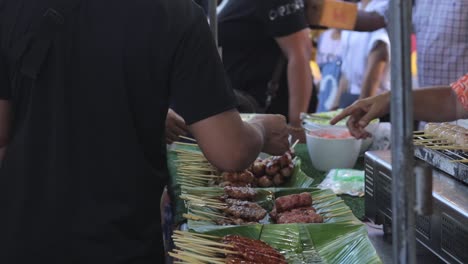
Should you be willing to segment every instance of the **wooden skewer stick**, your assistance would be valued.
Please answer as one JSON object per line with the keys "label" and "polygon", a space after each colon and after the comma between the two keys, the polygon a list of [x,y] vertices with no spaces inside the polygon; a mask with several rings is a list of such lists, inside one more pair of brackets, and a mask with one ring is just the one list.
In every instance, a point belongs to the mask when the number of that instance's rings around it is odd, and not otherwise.
{"label": "wooden skewer stick", "polygon": [[[182,234],[186,236],[191,236],[207,238],[214,239],[221,239],[221,237],[217,236],[202,234],[198,233],[194,233],[183,231],[177,230],[173,232],[177,234]],[[233,247],[232,245],[224,244],[229,247]]]}
{"label": "wooden skewer stick", "polygon": [[[209,245],[205,242],[208,240],[204,239],[203,240],[197,239],[191,239],[187,237],[182,237],[184,238],[174,238],[173,240],[176,242],[180,242],[189,246],[190,250],[197,251],[203,251],[209,253],[216,253],[235,254],[239,254],[238,252],[222,248],[220,245],[222,243],[210,244]],[[212,246],[214,245],[215,247]]]}
{"label": "wooden skewer stick", "polygon": [[194,242],[195,245],[201,245],[208,246],[210,245],[218,247],[223,247],[225,244],[215,241],[204,238],[195,237],[185,236],[173,236],[174,241],[190,244]]}
{"label": "wooden skewer stick", "polygon": [[196,139],[190,138],[191,137],[182,136],[178,136],[182,139],[183,139],[191,141],[196,143],[197,142]]}
{"label": "wooden skewer stick", "polygon": [[448,162],[452,163],[468,163],[468,159],[463,159],[459,160],[452,160]]}
{"label": "wooden skewer stick", "polygon": [[316,200],[321,200],[332,197],[336,197],[336,194],[333,193],[333,194],[326,195],[314,197],[313,198],[312,196],[313,200],[318,201]]}
{"label": "wooden skewer stick", "polygon": [[296,142],[291,146],[291,149],[294,149],[299,142],[299,140],[294,141]]}
{"label": "wooden skewer stick", "polygon": [[413,140],[414,143],[426,143],[443,142],[448,142],[448,140],[446,139],[439,138],[435,138],[433,139],[429,139],[417,140]]}
{"label": "wooden skewer stick", "polygon": [[228,219],[230,218],[221,215],[217,213],[213,213],[201,211],[202,210],[191,209],[191,210],[193,213],[202,215],[214,217],[220,219]]}
{"label": "wooden skewer stick", "polygon": [[188,202],[192,202],[202,204],[218,206],[222,206],[226,207],[227,205],[228,204],[224,203],[214,200],[206,200],[190,198],[186,197],[182,198],[182,195],[181,198],[188,201]]}
{"label": "wooden skewer stick", "polygon": [[177,142],[173,142],[173,144],[181,145],[190,146],[199,146],[197,144],[191,143],[179,142],[175,141]]}
{"label": "wooden skewer stick", "polygon": [[216,178],[217,178],[221,177],[219,175],[205,174],[197,174],[187,173],[183,172],[185,173],[177,173],[181,176],[196,177]]}
{"label": "wooden skewer stick", "polygon": [[210,263],[221,264],[225,264],[224,259],[222,258],[205,257],[200,255],[195,254],[184,251],[183,252],[179,250],[173,250],[177,252],[176,253],[170,256],[172,257],[186,261],[189,263],[197,263],[195,264],[202,263]]}
{"label": "wooden skewer stick", "polygon": [[441,150],[468,150],[468,148],[466,147],[452,145],[450,146],[429,146],[428,148],[432,149]]}
{"label": "wooden skewer stick", "polygon": [[212,219],[207,218],[199,216],[197,216],[190,214],[183,214],[183,217],[189,220],[200,221],[212,221]]}

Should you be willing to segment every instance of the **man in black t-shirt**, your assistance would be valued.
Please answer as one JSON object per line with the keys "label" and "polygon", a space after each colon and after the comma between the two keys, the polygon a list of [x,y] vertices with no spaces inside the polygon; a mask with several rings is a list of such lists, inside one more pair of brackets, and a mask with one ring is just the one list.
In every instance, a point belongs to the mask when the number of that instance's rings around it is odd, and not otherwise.
{"label": "man in black t-shirt", "polygon": [[246,92],[254,97],[261,106],[265,106],[267,84],[271,80],[280,55],[284,54],[288,60],[287,66],[282,73],[280,81],[280,87],[276,97],[267,111],[271,113],[279,113],[287,116],[291,127],[290,133],[296,138],[304,140],[304,134],[301,128],[300,113],[314,111],[310,105],[313,85],[310,64],[312,46],[310,42],[308,24],[305,17],[303,0],[230,0],[219,14],[219,42],[223,52],[223,62],[234,88]]}
{"label": "man in black t-shirt", "polygon": [[[164,143],[164,125],[169,103],[174,102],[208,160],[221,170],[232,171],[244,169],[263,151],[277,155],[288,149],[286,122],[282,116],[261,116],[247,123],[241,121],[232,92],[227,86],[222,65],[203,12],[192,1],[180,0],[134,1],[113,0],[83,1],[67,16],[60,10],[51,10],[47,0],[0,0],[0,148],[7,148],[0,171],[0,263],[10,264],[25,263],[163,263],[163,248],[160,221],[159,201],[167,179],[165,153],[161,150]],[[21,54],[17,52],[20,47],[26,48]]]}

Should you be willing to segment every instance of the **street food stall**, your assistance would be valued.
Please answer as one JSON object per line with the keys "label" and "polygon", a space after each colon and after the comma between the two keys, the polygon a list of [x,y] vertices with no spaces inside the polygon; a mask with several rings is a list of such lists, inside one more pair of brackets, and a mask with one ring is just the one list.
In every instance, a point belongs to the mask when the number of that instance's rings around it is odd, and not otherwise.
{"label": "street food stall", "polygon": [[[391,34],[393,39],[392,52],[392,110],[391,151],[368,151],[373,142],[353,139],[342,131],[344,124],[328,129],[324,124],[337,113],[310,114],[303,117],[308,144],[291,143],[291,150],[281,156],[271,157],[262,154],[246,171],[236,173],[219,171],[208,162],[194,141],[187,138],[170,146],[168,155],[171,183],[172,206],[164,206],[167,230],[166,247],[173,262],[180,263],[383,263],[369,238],[364,219],[383,225],[384,233],[393,237],[393,262],[398,263],[416,263],[416,245],[420,244],[434,253],[440,259],[450,263],[468,263],[468,171],[465,139],[466,131],[457,124],[427,124],[425,130],[414,132],[413,128],[410,56],[402,56],[411,53],[410,31],[411,1],[395,0],[392,4]],[[320,185],[332,169],[339,168],[363,170],[363,193],[355,196],[337,193]],[[212,3],[210,19],[216,39],[216,15]],[[379,124],[378,119],[368,126],[374,134]],[[440,131],[435,137],[433,132],[437,127]],[[447,144],[448,140],[461,143]]]}

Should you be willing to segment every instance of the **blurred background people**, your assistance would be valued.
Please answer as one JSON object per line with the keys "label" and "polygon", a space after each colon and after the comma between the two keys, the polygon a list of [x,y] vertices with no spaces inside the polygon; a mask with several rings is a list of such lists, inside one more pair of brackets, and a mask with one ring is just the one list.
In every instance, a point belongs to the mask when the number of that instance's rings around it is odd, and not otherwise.
{"label": "blurred background people", "polygon": [[316,62],[319,67],[321,75],[321,79],[319,83],[318,100],[317,112],[322,112],[329,111],[333,109],[336,97],[338,94],[339,82],[341,74],[342,58],[341,59],[342,47],[341,30],[337,29],[330,29],[323,32],[319,37],[317,43]]}
{"label": "blurred background people", "polygon": [[[358,99],[361,99],[381,93],[390,89],[390,41],[386,29],[382,28],[371,32],[343,31],[341,39],[342,43],[342,56],[343,60],[341,77],[339,87],[339,93],[336,99],[335,108],[343,108],[348,106]],[[382,7],[387,2],[376,0],[364,0],[357,4],[359,9],[368,12],[374,12]]]}
{"label": "blurred background people", "polygon": [[[280,73],[278,78],[278,88],[271,103],[266,109],[266,113],[276,113],[285,115],[288,119],[290,131],[294,139],[305,140],[304,132],[301,126],[300,112],[315,112],[316,102],[313,98],[313,85],[310,64],[312,53],[312,45],[309,35],[309,30],[304,11],[304,4],[302,0],[230,0],[219,14],[219,42],[222,49],[222,54],[224,65],[234,89],[239,90],[252,97],[261,108],[265,108],[268,84],[275,76],[275,69]],[[283,67],[279,66],[282,55],[286,58]]]}

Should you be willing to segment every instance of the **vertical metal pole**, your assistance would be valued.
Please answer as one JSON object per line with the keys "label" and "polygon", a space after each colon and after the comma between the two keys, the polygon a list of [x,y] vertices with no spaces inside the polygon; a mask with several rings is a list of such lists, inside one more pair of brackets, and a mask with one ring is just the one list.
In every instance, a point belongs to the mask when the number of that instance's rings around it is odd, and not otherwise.
{"label": "vertical metal pole", "polygon": [[208,0],[209,2],[208,8],[209,10],[209,16],[210,26],[212,31],[213,37],[218,48],[218,30],[217,11],[217,6],[218,0]]}
{"label": "vertical metal pole", "polygon": [[392,61],[391,63],[392,79],[391,120],[392,124],[392,225],[394,263],[416,263],[415,254],[415,236],[414,225],[415,221],[414,204],[415,187],[413,165],[414,167],[413,132],[413,104],[410,60],[411,48],[410,36],[411,32],[411,23],[412,1],[406,0],[391,0],[391,7],[390,29]]}

